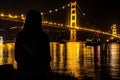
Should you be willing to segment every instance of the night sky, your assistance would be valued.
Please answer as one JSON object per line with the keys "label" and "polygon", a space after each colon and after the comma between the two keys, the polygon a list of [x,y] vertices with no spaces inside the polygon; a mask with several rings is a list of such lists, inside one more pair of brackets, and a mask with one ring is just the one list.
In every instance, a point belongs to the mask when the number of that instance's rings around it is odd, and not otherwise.
{"label": "night sky", "polygon": [[[115,23],[119,26],[120,24],[120,4],[119,0],[77,0],[78,3],[83,12],[86,14],[85,17],[88,22],[93,25],[97,26],[101,26],[102,28],[106,27],[110,27],[111,25]],[[7,13],[16,14],[20,15],[21,14],[26,14],[29,10],[30,9],[35,9],[42,12],[52,10],[50,9],[55,9],[61,7],[66,4],[70,2],[72,0],[1,0],[0,3],[0,12]]]}

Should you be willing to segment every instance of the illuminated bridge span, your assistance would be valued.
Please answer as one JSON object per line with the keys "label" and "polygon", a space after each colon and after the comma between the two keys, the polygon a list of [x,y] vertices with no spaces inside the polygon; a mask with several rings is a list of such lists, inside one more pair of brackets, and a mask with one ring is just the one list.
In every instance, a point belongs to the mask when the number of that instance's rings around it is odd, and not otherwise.
{"label": "illuminated bridge span", "polygon": [[[70,32],[70,41],[76,41],[76,31],[82,31],[80,30],[84,31],[82,30],[86,31],[99,33],[110,36],[117,38],[120,38],[117,34],[116,30],[117,29],[113,27],[112,31],[113,29],[113,32],[111,33],[102,31],[94,29],[91,29],[87,23],[84,19],[83,17],[85,16],[85,12],[84,14],[75,0],[74,2],[71,2],[57,9],[51,10],[50,10],[47,12],[41,12],[42,18],[42,22],[43,26],[47,26],[51,28],[53,27],[60,28],[64,29],[64,28],[69,30]],[[5,14],[1,13],[0,16],[1,19],[13,21],[22,22],[24,24],[25,19],[26,19],[24,15],[23,14],[19,16],[17,15]],[[10,29],[19,28],[17,27],[11,27]]]}

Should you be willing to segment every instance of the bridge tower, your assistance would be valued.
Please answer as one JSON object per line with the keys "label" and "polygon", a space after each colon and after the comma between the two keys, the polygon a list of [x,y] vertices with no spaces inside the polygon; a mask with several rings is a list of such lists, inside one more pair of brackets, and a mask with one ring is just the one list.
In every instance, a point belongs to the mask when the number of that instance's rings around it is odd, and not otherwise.
{"label": "bridge tower", "polygon": [[[111,26],[112,34],[112,35],[116,36],[117,34],[117,28],[116,24],[114,24]],[[111,37],[111,39],[114,39],[114,37]]]}
{"label": "bridge tower", "polygon": [[[77,27],[76,24],[77,26],[76,17],[76,1],[72,2],[71,1],[70,12],[70,27],[72,28],[76,28]],[[74,29],[70,29],[70,41],[76,41],[76,30]]]}

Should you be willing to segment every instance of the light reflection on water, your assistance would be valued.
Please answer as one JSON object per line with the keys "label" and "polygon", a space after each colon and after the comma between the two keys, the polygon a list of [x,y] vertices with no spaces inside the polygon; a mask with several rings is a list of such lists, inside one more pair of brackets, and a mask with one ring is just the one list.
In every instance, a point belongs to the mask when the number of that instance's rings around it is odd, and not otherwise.
{"label": "light reflection on water", "polygon": [[13,64],[14,68],[16,69],[17,68],[16,63],[16,61],[14,59],[14,43],[10,43],[6,44],[0,44],[0,65],[9,64]]}
{"label": "light reflection on water", "polygon": [[[94,46],[85,46],[85,44],[81,42],[70,42],[62,43],[54,42],[50,42],[50,50],[52,59],[51,64],[51,69],[56,72],[61,73],[69,74],[73,75],[78,78],[82,79],[86,77],[92,78],[94,80],[98,80],[111,78],[115,78],[120,79],[120,45],[117,43],[113,43],[107,44],[107,47],[103,46],[105,45],[93,47]],[[16,67],[17,69],[16,63],[14,59],[14,43],[6,43],[8,44],[0,45],[0,65],[7,64],[13,64],[15,69]]]}
{"label": "light reflection on water", "polygon": [[[66,44],[62,44],[54,42],[53,42],[51,43],[50,44],[51,50],[51,54],[52,58],[51,65],[52,70],[57,72],[69,74],[74,75],[76,77],[80,78],[85,76],[90,77],[94,77],[94,47],[86,46],[88,47],[84,46],[86,45],[80,42],[67,42]],[[83,75],[84,74],[86,75]],[[88,74],[90,75],[87,75]]]}
{"label": "light reflection on water", "polygon": [[[104,45],[98,46],[92,47],[94,46],[85,46],[85,44],[80,42],[68,42],[65,44],[53,42],[51,44],[50,42],[51,48],[51,53],[52,57],[51,66],[52,70],[57,72],[69,74],[73,75],[78,78],[82,79],[86,77],[91,78],[95,80],[108,79],[115,78],[120,79],[120,74],[119,76],[120,70],[120,49],[119,51],[120,45],[117,43],[112,43]],[[104,47],[106,48],[104,50],[103,47]],[[107,47],[105,47],[105,46],[107,45]]]}
{"label": "light reflection on water", "polygon": [[110,56],[110,68],[111,66],[110,70],[111,76],[113,76],[115,78],[119,77],[120,79],[120,45],[116,43],[112,43],[114,44],[109,44]]}

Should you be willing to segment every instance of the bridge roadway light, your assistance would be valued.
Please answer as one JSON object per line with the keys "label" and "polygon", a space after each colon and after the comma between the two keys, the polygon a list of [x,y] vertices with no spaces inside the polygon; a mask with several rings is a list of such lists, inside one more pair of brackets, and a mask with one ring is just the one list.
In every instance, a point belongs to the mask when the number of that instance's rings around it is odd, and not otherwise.
{"label": "bridge roadway light", "polygon": [[55,21],[54,24],[55,25],[56,25]]}
{"label": "bridge roadway light", "polygon": [[47,21],[43,22],[47,24],[49,22]]}
{"label": "bridge roadway light", "polygon": [[21,19],[24,20],[25,20],[25,18],[23,14],[21,14]]}
{"label": "bridge roadway light", "polygon": [[0,15],[1,16],[3,17],[4,15],[2,12]]}
{"label": "bridge roadway light", "polygon": [[18,18],[17,14],[16,16],[15,14],[14,18]]}
{"label": "bridge roadway light", "polygon": [[58,25],[59,26],[60,26],[59,22]]}
{"label": "bridge roadway light", "polygon": [[63,26],[63,24],[60,25]]}
{"label": "bridge roadway light", "polygon": [[12,18],[12,15],[10,14],[7,15],[9,16],[7,17]]}
{"label": "bridge roadway light", "polygon": [[50,24],[54,24],[51,22],[47,23]]}
{"label": "bridge roadway light", "polygon": [[79,27],[76,27],[76,29],[79,29]]}

